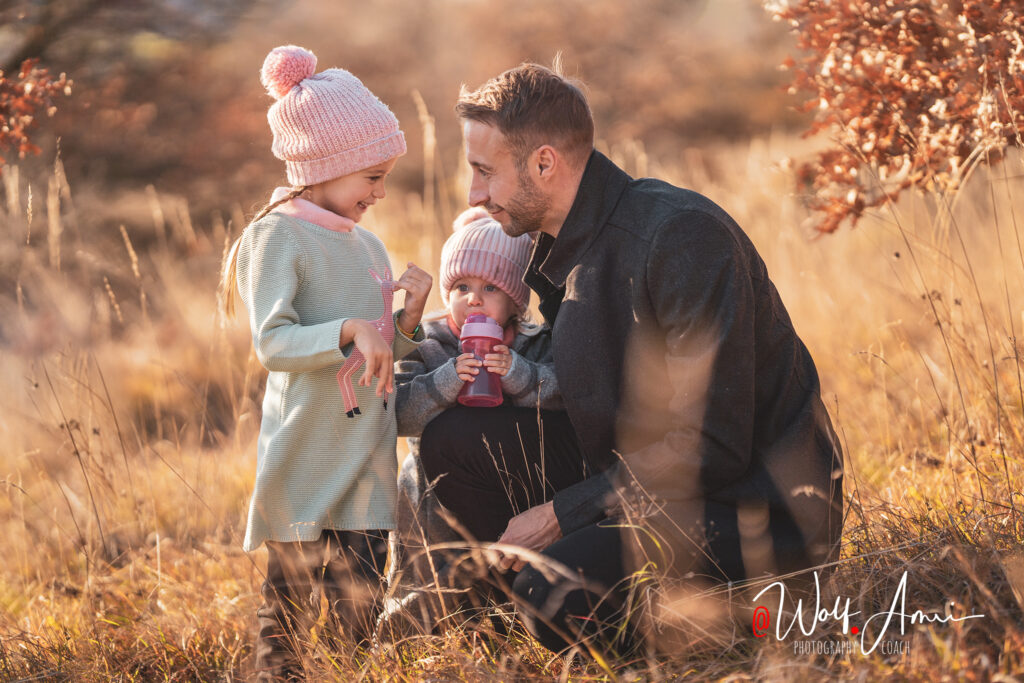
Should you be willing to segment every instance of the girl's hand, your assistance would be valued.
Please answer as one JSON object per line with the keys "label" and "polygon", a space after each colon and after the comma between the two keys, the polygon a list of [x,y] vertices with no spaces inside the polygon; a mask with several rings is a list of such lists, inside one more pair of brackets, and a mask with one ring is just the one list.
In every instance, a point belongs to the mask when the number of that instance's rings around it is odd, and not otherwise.
{"label": "girl's hand", "polygon": [[374,325],[365,320],[349,319],[343,325],[343,339],[345,335],[345,329],[352,325],[352,342],[365,358],[365,369],[358,381],[358,386],[370,386],[373,377],[378,377],[378,382],[376,392],[376,396],[382,396],[393,391],[393,356],[391,347],[385,341]]}
{"label": "girl's hand", "polygon": [[465,382],[473,381],[479,372],[479,368],[483,363],[477,359],[473,353],[464,353],[455,358],[455,368],[459,379]]}
{"label": "girl's hand", "polygon": [[395,289],[402,289],[406,291],[403,313],[399,317],[398,323],[402,331],[414,331],[419,324],[423,314],[428,296],[433,282],[431,275],[417,266],[412,262],[408,262],[408,268],[394,284]]}
{"label": "girl's hand", "polygon": [[510,349],[504,345],[497,345],[493,347],[494,353],[486,354],[484,358],[483,366],[489,371],[499,376],[504,377],[510,368],[512,361],[512,357]]}

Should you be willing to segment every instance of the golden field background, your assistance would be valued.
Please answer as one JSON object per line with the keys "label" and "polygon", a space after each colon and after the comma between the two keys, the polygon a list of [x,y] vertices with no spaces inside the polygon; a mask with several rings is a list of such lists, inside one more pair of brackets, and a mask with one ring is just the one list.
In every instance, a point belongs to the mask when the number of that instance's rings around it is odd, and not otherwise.
{"label": "golden field background", "polygon": [[887,610],[895,582],[908,570],[908,606],[930,612],[986,616],[964,622],[911,627],[909,655],[796,656],[790,645],[739,633],[727,650],[662,662],[568,663],[520,637],[504,643],[469,631],[413,639],[376,653],[320,653],[316,673],[329,680],[694,679],[988,679],[1020,669],[1024,642],[1019,597],[1024,386],[1017,336],[1024,325],[1024,164],[1018,154],[996,169],[981,168],[955,197],[914,194],[834,235],[813,238],[786,159],[809,153],[773,67],[787,49],[787,36],[752,3],[524,3],[515,10],[499,3],[450,0],[412,4],[396,2],[263,5],[241,18],[224,40],[200,49],[153,35],[139,38],[140,63],[154,75],[150,95],[128,85],[139,75],[100,74],[77,89],[52,122],[62,149],[4,170],[0,220],[0,680],[241,680],[248,676],[264,551],[247,555],[239,549],[253,477],[263,371],[251,353],[246,321],[218,319],[215,287],[223,250],[280,180],[281,164],[271,157],[257,70],[270,47],[291,41],[314,49],[322,67],[349,67],[398,113],[410,145],[385,200],[364,222],[386,242],[395,265],[411,259],[434,272],[448,223],[464,204],[465,180],[451,106],[462,82],[474,85],[525,58],[548,62],[559,49],[569,70],[587,81],[597,117],[599,147],[635,175],[652,175],[700,191],[724,207],[751,236],[818,366],[825,400],[847,455],[847,517],[842,558],[828,594],[847,596],[866,614]]}

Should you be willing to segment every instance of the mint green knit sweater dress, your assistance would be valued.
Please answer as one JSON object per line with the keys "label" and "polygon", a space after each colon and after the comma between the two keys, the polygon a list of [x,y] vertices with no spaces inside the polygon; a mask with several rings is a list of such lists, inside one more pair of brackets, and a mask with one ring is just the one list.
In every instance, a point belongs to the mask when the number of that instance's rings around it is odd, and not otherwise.
{"label": "mint green knit sweater dress", "polygon": [[[264,541],[309,541],[317,539],[323,529],[394,529],[396,496],[396,425],[393,399],[386,406],[375,394],[376,379],[370,387],[354,387],[361,414],[349,419],[346,415],[336,376],[353,345],[338,349],[341,327],[347,318],[374,320],[385,314],[380,284],[370,275],[370,268],[382,276],[391,267],[383,243],[359,225],[349,232],[340,232],[291,216],[272,212],[246,229],[240,242],[237,263],[237,285],[248,312],[255,352],[268,373],[257,453],[257,471],[244,544],[245,551],[257,549]],[[397,360],[417,346],[396,328],[393,349]],[[365,368],[358,368],[352,377],[354,385]]]}

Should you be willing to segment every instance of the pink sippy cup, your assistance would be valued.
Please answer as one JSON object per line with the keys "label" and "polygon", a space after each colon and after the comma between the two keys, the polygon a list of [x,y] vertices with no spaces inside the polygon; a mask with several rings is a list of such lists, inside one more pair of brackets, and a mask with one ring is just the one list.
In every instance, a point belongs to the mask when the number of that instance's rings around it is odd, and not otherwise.
{"label": "pink sippy cup", "polygon": [[[492,352],[493,347],[503,341],[503,329],[495,320],[483,314],[478,313],[467,316],[460,335],[460,344],[462,353],[473,353],[477,359],[482,361],[485,355]],[[472,407],[492,407],[500,405],[503,401],[500,377],[481,366],[474,379],[465,383],[458,396],[458,403]]]}

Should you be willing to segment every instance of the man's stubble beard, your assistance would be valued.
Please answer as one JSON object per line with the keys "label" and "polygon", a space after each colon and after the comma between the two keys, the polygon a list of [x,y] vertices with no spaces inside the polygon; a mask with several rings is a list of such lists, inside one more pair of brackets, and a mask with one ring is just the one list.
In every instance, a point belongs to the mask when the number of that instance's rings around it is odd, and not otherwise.
{"label": "man's stubble beard", "polygon": [[509,217],[509,224],[502,226],[505,233],[512,237],[541,230],[542,224],[550,209],[551,200],[540,191],[523,168],[518,174],[519,190],[507,203],[504,208]]}

